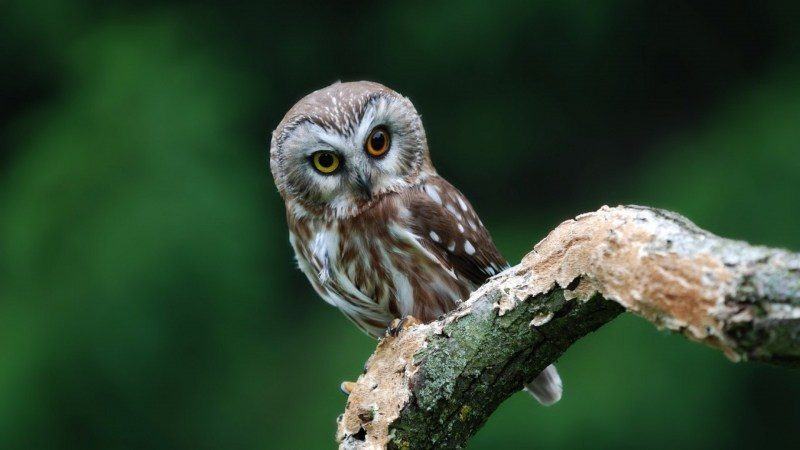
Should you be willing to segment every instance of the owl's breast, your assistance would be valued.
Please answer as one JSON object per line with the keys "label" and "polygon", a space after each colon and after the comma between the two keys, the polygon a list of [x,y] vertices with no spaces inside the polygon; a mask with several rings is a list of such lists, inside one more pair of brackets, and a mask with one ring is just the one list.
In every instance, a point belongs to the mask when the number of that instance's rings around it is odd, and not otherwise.
{"label": "owl's breast", "polygon": [[465,298],[470,289],[421,244],[419,238],[401,221],[388,220],[380,223],[365,224],[359,221],[338,221],[307,225],[301,229],[293,230],[291,240],[301,269],[324,300],[338,308],[361,328],[372,336],[381,336],[393,318],[413,315],[423,321],[432,320],[455,306],[461,298]]}
{"label": "owl's breast", "polygon": [[376,251],[378,246],[371,244],[365,235],[355,234],[339,221],[324,223],[310,223],[300,224],[291,230],[290,238],[299,266],[320,296],[328,303],[338,308],[364,331],[373,336],[380,336],[393,318],[390,303],[390,288],[381,276],[380,251]]}

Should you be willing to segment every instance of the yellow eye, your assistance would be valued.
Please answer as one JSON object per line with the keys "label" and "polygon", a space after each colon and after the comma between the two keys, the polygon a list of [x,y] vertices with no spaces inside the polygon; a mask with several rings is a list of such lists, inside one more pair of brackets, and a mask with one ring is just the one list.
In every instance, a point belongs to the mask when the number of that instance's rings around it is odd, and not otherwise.
{"label": "yellow eye", "polygon": [[320,151],[313,154],[311,159],[314,167],[316,170],[323,174],[331,174],[338,169],[340,162],[339,157],[335,153],[326,151]]}
{"label": "yellow eye", "polygon": [[383,156],[388,150],[390,146],[390,136],[387,129],[383,126],[379,126],[374,128],[365,142],[365,150],[371,155],[375,157]]}

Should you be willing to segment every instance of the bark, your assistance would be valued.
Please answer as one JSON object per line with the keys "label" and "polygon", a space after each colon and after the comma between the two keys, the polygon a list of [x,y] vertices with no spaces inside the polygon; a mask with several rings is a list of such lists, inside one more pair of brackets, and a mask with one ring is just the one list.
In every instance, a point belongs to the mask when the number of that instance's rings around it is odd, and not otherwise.
{"label": "bark", "polygon": [[800,367],[800,255],[721,238],[701,229],[677,214],[645,207],[629,206],[601,209],[562,223],[534,248],[519,264],[490,279],[457,309],[433,323],[413,325],[382,339],[349,397],[345,413],[339,419],[337,435],[341,448],[449,448],[463,446],[501,403],[558,358],[572,343],[627,310],[657,325],[718,349],[734,361],[751,360],[793,367]]}

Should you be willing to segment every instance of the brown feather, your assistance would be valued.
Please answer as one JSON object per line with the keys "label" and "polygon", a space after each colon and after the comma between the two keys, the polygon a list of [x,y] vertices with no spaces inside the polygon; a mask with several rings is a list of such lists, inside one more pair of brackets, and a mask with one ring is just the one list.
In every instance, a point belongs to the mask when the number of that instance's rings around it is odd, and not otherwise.
{"label": "brown feather", "polygon": [[[481,285],[490,277],[508,266],[507,261],[502,256],[494,244],[489,233],[485,228],[471,205],[459,191],[440,176],[429,177],[421,186],[406,192],[408,205],[415,219],[413,225],[414,230],[438,256],[461,277],[465,278],[477,287]],[[435,232],[439,238],[438,242],[432,239],[430,232]],[[466,249],[468,244],[474,250],[470,253]],[[428,194],[432,188],[436,191],[435,195]]]}

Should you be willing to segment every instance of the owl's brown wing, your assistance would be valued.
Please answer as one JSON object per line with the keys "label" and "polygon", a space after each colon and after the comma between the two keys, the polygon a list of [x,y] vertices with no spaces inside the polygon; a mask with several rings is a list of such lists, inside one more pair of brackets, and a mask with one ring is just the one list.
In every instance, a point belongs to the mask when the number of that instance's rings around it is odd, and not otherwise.
{"label": "owl's brown wing", "polygon": [[406,205],[410,212],[413,231],[422,239],[424,245],[454,271],[456,275],[471,282],[476,287],[481,285],[490,277],[508,267],[507,263],[495,246],[490,236],[470,204],[460,192],[443,178],[436,176],[427,179],[422,185],[407,192]]}

